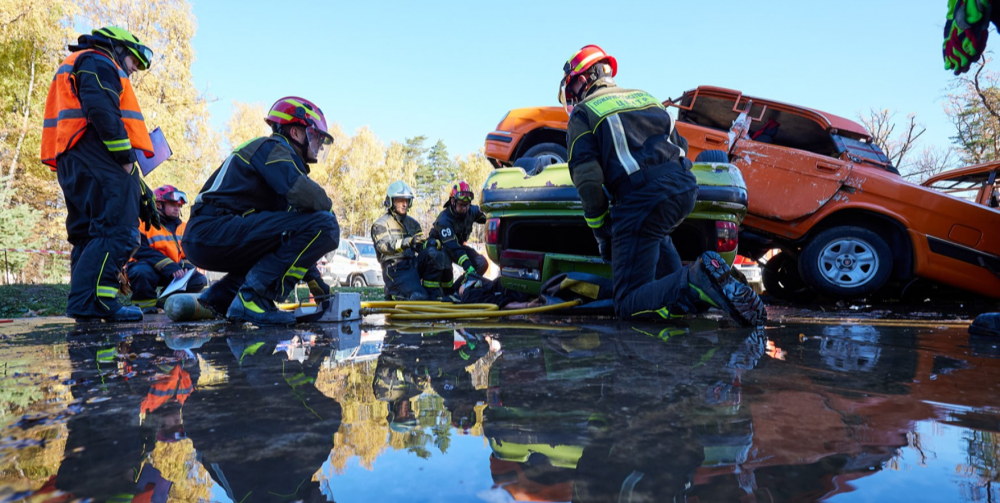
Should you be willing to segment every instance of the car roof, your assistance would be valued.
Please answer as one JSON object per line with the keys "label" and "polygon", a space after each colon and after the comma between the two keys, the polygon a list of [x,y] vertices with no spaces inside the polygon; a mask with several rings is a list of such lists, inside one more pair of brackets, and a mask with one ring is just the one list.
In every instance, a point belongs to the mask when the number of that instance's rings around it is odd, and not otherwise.
{"label": "car roof", "polygon": [[685,94],[697,92],[698,94],[723,98],[731,98],[735,100],[746,99],[753,100],[754,104],[764,104],[770,108],[787,111],[809,117],[825,125],[829,129],[835,129],[839,131],[846,131],[866,139],[871,139],[870,133],[862,125],[850,120],[831,113],[825,112],[815,109],[768,99],[743,95],[742,91],[713,86],[700,86],[695,89],[687,91]]}
{"label": "car roof", "polygon": [[946,171],[932,177],[920,184],[924,186],[929,186],[935,183],[946,180],[958,182],[983,180],[988,173],[1000,167],[1000,161],[994,161]]}

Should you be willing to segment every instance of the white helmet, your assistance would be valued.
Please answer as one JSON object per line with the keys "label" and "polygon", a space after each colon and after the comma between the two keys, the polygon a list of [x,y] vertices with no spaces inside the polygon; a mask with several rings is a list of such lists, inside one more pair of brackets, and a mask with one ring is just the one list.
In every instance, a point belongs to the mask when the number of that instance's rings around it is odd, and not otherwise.
{"label": "white helmet", "polygon": [[414,198],[414,193],[408,184],[400,180],[398,180],[389,185],[386,192],[386,197],[383,204],[387,209],[392,208],[392,200],[396,198],[403,198],[408,200],[408,206],[412,206],[412,202]]}

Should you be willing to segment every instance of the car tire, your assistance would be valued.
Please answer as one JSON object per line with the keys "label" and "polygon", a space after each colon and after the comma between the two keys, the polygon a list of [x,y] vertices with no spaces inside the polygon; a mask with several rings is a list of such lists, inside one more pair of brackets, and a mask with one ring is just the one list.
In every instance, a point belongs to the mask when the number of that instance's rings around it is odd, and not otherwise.
{"label": "car tire", "polygon": [[694,162],[697,163],[729,163],[729,158],[727,152],[720,150],[704,150],[698,154]]}
{"label": "car tire", "polygon": [[799,302],[807,302],[812,300],[818,295],[804,281],[799,272],[797,259],[787,252],[780,252],[767,261],[764,265],[761,272],[761,283],[766,293],[780,300]]}
{"label": "car tire", "polygon": [[356,275],[351,279],[350,284],[353,287],[366,287],[367,283],[363,275]]}
{"label": "car tire", "polygon": [[565,163],[568,157],[566,147],[556,143],[547,142],[538,144],[527,150],[521,157],[534,157],[539,159],[538,164],[538,169],[554,164]]}
{"label": "car tire", "polygon": [[805,282],[820,293],[834,299],[854,299],[866,297],[881,289],[887,282],[893,268],[893,259],[891,250],[885,240],[874,232],[861,227],[851,226],[842,226],[825,230],[817,235],[807,244],[799,258],[799,269]]}

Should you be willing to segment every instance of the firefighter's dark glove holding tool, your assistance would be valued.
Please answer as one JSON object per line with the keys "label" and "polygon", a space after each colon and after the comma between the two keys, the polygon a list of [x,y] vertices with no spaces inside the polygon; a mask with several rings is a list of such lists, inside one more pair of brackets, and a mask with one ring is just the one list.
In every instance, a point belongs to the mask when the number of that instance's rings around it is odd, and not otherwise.
{"label": "firefighter's dark glove holding tool", "polygon": [[140,210],[139,211],[140,220],[145,226],[146,231],[149,231],[151,227],[158,229],[162,228],[156,204],[155,197],[153,192],[138,173],[138,170],[135,170],[139,181],[141,192]]}

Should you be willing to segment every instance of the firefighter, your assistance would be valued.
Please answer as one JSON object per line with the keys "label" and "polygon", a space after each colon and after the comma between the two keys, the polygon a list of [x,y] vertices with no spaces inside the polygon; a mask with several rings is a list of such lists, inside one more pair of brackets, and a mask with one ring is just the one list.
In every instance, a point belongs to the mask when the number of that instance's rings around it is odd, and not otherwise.
{"label": "firefighter", "polygon": [[[144,226],[140,225],[140,247],[126,269],[132,294],[132,304],[141,308],[144,315],[158,313],[156,287],[166,287],[175,279],[183,277],[193,266],[185,257],[181,244],[186,224],[180,218],[181,207],[188,202],[185,193],[170,185],[164,185],[153,191],[162,228],[145,230]],[[207,284],[207,279],[201,272],[195,271],[183,291],[191,293],[200,292]]]}
{"label": "firefighter", "polygon": [[418,222],[407,214],[414,198],[413,190],[403,181],[396,181],[388,186],[383,204],[387,210],[371,227],[371,236],[375,246],[377,259],[382,268],[385,285],[385,296],[387,300],[426,300],[428,295],[421,283],[418,256],[425,253],[439,253],[436,249],[422,250],[426,239]]}
{"label": "firefighter", "polygon": [[486,217],[479,207],[471,204],[475,196],[467,181],[458,181],[451,188],[449,197],[444,206],[444,210],[437,216],[429,235],[428,246],[440,244],[444,256],[437,259],[429,256],[425,259],[425,271],[423,283],[433,298],[439,298],[451,293],[454,289],[454,279],[451,264],[457,264],[468,275],[473,274],[484,275],[488,267],[487,259],[465,244],[471,235],[474,224],[486,224]]}
{"label": "firefighter", "polygon": [[265,119],[273,131],[272,135],[251,140],[238,147],[209,178],[196,199],[183,240],[183,247],[188,259],[198,267],[228,273],[199,297],[201,305],[235,322],[249,322],[260,325],[288,325],[295,322],[293,314],[278,309],[274,302],[284,300],[300,281],[306,281],[315,297],[329,295],[331,289],[322,281],[316,262],[339,245],[339,225],[332,211],[332,202],[322,187],[309,178],[309,165],[322,161],[333,141],[323,112],[313,102],[297,97],[284,97],[274,103]]}
{"label": "firefighter", "polygon": [[137,321],[142,319],[140,308],[122,306],[116,299],[124,266],[139,243],[139,232],[134,223],[140,219],[147,226],[160,227],[152,193],[142,180],[135,164],[137,151],[149,158],[153,156],[153,146],[129,77],[137,71],[149,69],[153,52],[126,30],[112,26],[95,30],[89,35],[80,35],[77,45],[68,46],[71,53],[58,68],[50,86],[45,109],[41,147],[41,161],[55,171],[66,202],[68,240],[73,246],[71,257],[71,285],[66,314],[78,321]]}
{"label": "firefighter", "polygon": [[714,250],[703,253],[694,264],[655,279],[660,255],[669,255],[660,248],[674,246],[664,238],[694,209],[697,192],[697,183],[686,158],[687,142],[676,132],[672,118],[658,100],[644,91],[621,89],[612,81],[617,71],[617,60],[595,45],[586,45],[565,62],[558,98],[570,114],[567,135],[569,171],[582,201],[586,221],[593,231],[603,256],[610,247],[615,310],[620,319],[657,316],[667,319],[713,307],[723,309],[741,324],[754,326],[766,321],[766,313],[760,300],[750,288],[734,280],[725,261]]}

